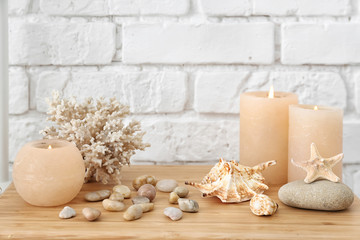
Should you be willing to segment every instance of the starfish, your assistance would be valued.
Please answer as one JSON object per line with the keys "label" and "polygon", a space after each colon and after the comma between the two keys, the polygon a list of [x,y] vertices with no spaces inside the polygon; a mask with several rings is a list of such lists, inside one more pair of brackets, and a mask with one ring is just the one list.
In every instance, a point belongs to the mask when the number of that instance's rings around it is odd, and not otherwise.
{"label": "starfish", "polygon": [[332,168],[339,162],[343,159],[344,155],[343,152],[337,155],[329,158],[323,158],[320,154],[317,148],[315,143],[311,143],[311,155],[310,160],[302,162],[295,162],[292,158],[291,160],[292,164],[303,169],[307,172],[307,176],[304,180],[305,183],[311,183],[319,179],[325,179],[334,182],[340,182],[340,178],[333,173]]}

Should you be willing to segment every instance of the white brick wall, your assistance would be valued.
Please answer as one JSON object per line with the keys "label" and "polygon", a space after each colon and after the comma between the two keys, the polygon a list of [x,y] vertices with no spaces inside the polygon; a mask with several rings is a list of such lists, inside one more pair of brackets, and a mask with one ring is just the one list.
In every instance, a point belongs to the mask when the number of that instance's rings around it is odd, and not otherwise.
{"label": "white brick wall", "polygon": [[214,163],[220,156],[230,159],[238,159],[239,143],[239,93],[252,90],[267,90],[272,82],[277,90],[297,92],[301,102],[335,106],[344,109],[344,181],[360,195],[360,154],[358,145],[360,141],[360,0],[130,0],[10,0],[9,4],[10,40],[10,162],[14,159],[19,148],[26,142],[40,137],[38,131],[46,125],[44,113],[47,107],[44,99],[49,97],[53,88],[62,91],[65,96],[75,95],[81,99],[90,96],[114,96],[130,106],[134,118],[141,120],[147,133],[144,138],[153,144],[147,151],[138,153],[133,159],[133,163],[154,164]]}
{"label": "white brick wall", "polygon": [[360,23],[289,23],[282,25],[281,63],[286,64],[321,64],[330,65],[353,64],[360,63],[360,47],[359,43],[360,35]]}
{"label": "white brick wall", "polygon": [[133,64],[149,63],[172,64],[197,64],[212,63],[229,64],[233,63],[264,64],[271,64],[274,59],[274,27],[272,23],[250,23],[228,24],[177,24],[133,24],[124,26],[123,35],[128,36],[123,39],[123,59],[124,63]]}
{"label": "white brick wall", "polygon": [[189,0],[70,0],[66,1],[50,0],[40,0],[40,7],[43,13],[53,15],[87,16],[104,16],[115,15],[120,16],[143,15],[183,15],[187,13],[190,7]]}
{"label": "white brick wall", "polygon": [[351,0],[253,0],[253,11],[254,15],[268,15],[289,16],[293,15],[306,16],[322,16],[326,15],[335,16],[343,16],[349,14],[351,10]]}
{"label": "white brick wall", "polygon": [[115,25],[111,23],[38,23],[15,22],[9,26],[9,32],[11,41],[9,43],[9,63],[13,65],[83,65],[110,64],[115,52]]}

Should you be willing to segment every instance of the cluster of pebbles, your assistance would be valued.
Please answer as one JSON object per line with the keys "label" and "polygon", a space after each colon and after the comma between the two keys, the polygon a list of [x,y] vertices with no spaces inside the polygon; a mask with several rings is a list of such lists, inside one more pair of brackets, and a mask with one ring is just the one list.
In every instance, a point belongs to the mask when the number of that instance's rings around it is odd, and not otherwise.
{"label": "cluster of pebbles", "polygon": [[181,219],[183,215],[183,212],[188,212],[195,213],[199,211],[199,205],[195,200],[187,199],[186,198],[189,192],[187,188],[182,186],[178,186],[178,184],[175,180],[171,179],[165,179],[157,182],[156,187],[159,191],[164,192],[170,193],[169,196],[169,203],[174,204],[178,204],[180,208],[173,207],[169,207],[164,209],[164,215],[170,218],[171,220],[176,221]]}
{"label": "cluster of pebbles", "polygon": [[[137,196],[131,198],[131,191],[126,185],[117,185],[113,187],[112,191],[108,190],[102,190],[91,192],[85,194],[85,200],[91,202],[97,202],[102,201],[102,206],[106,211],[115,212],[119,212],[124,210],[123,218],[128,221],[136,220],[142,217],[143,213],[149,212],[154,209],[154,203],[152,203],[156,196],[157,191],[169,193],[169,203],[174,204],[178,204],[179,208],[173,207],[164,208],[164,215],[175,221],[180,220],[185,212],[195,213],[199,211],[199,205],[195,200],[187,199],[189,191],[186,187],[178,186],[177,180],[169,179],[165,179],[157,181],[155,177],[148,175],[142,175],[133,180],[132,184],[134,189],[137,190]],[[93,221],[100,217],[101,211],[94,208],[87,207],[82,210],[83,217],[89,221]],[[59,218],[66,219],[71,218],[76,216],[76,211],[67,205],[59,214]],[[125,210],[126,204],[125,206],[124,199],[129,199],[130,197],[133,204]]]}

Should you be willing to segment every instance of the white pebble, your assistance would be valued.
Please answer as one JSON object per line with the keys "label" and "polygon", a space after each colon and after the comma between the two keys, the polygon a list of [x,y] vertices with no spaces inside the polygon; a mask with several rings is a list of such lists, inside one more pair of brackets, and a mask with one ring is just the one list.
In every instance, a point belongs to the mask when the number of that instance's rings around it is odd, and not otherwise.
{"label": "white pebble", "polygon": [[76,216],[76,213],[74,209],[68,206],[65,206],[59,214],[59,218],[66,219],[68,219]]}
{"label": "white pebble", "polygon": [[170,218],[171,220],[176,221],[181,219],[183,215],[182,211],[180,209],[172,207],[167,207],[169,208],[165,208],[164,213],[164,215]]}
{"label": "white pebble", "polygon": [[182,211],[186,212],[190,212],[194,213],[199,211],[199,207],[198,203],[194,200],[189,199],[179,198],[178,201],[179,207]]}
{"label": "white pebble", "polygon": [[169,192],[169,193],[173,191],[178,185],[177,181],[172,179],[164,179],[157,182],[156,187],[159,191],[164,192]]}

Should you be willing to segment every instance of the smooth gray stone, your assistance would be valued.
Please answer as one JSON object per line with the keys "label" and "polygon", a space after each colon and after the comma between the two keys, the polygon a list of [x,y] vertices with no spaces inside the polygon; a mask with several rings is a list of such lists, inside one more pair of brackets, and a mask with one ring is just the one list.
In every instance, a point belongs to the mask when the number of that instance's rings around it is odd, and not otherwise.
{"label": "smooth gray stone", "polygon": [[178,200],[179,208],[184,212],[189,212],[194,213],[199,211],[199,204],[194,200],[182,198],[179,198]]}
{"label": "smooth gray stone", "polygon": [[280,201],[289,206],[294,207],[306,209],[320,210],[329,211],[334,211],[343,210],[349,207],[353,203],[354,199],[354,195],[352,191],[349,187],[342,183],[336,183],[326,180],[315,181],[315,182],[308,184],[301,180],[291,182],[285,185],[280,188],[278,194]]}

